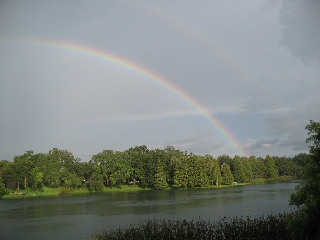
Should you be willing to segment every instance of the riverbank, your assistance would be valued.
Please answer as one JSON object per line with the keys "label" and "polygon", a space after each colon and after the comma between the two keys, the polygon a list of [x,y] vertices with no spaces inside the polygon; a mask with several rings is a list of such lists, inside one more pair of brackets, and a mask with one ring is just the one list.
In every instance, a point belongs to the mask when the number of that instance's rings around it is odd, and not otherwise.
{"label": "riverbank", "polygon": [[[70,196],[75,195],[90,194],[91,192],[86,188],[75,189],[75,190],[62,187],[56,188],[51,188],[45,187],[44,186],[43,191],[33,191],[29,188],[18,190],[9,190],[9,194],[3,196],[2,199],[14,199],[18,198],[39,197],[62,196]],[[118,192],[125,192],[140,191],[153,190],[150,188],[142,188],[138,186],[132,186],[125,185],[121,186],[121,188],[116,187],[110,188],[105,186],[101,193]]]}
{"label": "riverbank", "polygon": [[[15,199],[19,198],[38,197],[62,196],[68,196],[86,194],[92,193],[86,188],[82,188],[74,190],[61,187],[57,188],[52,188],[44,187],[42,191],[33,191],[29,188],[18,190],[11,190],[8,195],[4,195],[1,199]],[[115,187],[111,188],[105,186],[101,193],[120,192],[124,192],[145,191],[160,191],[149,188],[142,188],[138,186],[133,186],[123,185],[120,187]],[[236,183],[233,185],[217,185],[219,186],[214,185],[207,187],[203,187],[200,189],[228,188],[230,187],[247,185],[250,183]],[[169,187],[163,191],[170,190],[185,190],[181,189]]]}
{"label": "riverbank", "polygon": [[[86,188],[75,189],[75,190],[62,187],[56,188],[52,188],[44,187],[42,191],[33,191],[29,188],[18,190],[8,190],[9,194],[3,196],[2,199],[15,199],[19,198],[38,197],[63,196],[68,196],[86,194],[92,193]],[[201,189],[229,188],[232,187],[248,185],[266,184],[271,182],[293,180],[292,178],[286,177],[276,177],[278,178],[268,179],[263,178],[253,179],[249,182],[245,183],[235,183],[232,185],[211,185],[207,187],[202,187]],[[138,186],[130,185],[123,185],[120,187],[104,187],[101,193],[120,192],[146,191],[154,190],[153,191],[159,191],[148,188],[142,188]],[[184,189],[170,188],[165,189],[168,190],[182,190]]]}

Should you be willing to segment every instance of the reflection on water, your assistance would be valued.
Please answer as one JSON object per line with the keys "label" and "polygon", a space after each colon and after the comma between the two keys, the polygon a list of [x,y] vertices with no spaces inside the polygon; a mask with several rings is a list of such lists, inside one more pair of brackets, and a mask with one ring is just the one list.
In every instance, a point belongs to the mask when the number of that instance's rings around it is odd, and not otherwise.
{"label": "reflection on water", "polygon": [[160,219],[167,218],[197,219],[200,217],[205,220],[215,221],[227,216],[253,216],[286,211],[290,210],[288,204],[290,196],[299,182],[290,181],[273,184],[246,186],[240,186],[222,189],[196,189],[161,191],[147,191],[123,193],[119,192],[104,194],[94,194],[78,196],[70,196],[0,200],[0,224],[1,228],[0,239],[24,239],[28,238],[37,239],[55,239],[60,236],[66,239],[83,239],[96,231],[111,227],[127,226],[134,223],[138,223],[143,220],[156,218]]}

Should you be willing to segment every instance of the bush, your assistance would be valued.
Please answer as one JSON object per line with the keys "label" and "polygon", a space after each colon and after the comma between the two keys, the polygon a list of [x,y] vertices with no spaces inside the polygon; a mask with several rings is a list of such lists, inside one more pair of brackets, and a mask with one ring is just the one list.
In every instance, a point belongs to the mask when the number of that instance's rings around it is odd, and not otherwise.
{"label": "bush", "polygon": [[6,195],[7,191],[4,184],[2,183],[2,179],[0,174],[0,198],[5,195]]}
{"label": "bush", "polygon": [[93,173],[92,176],[91,175],[89,182],[90,180],[89,188],[90,192],[102,192],[103,188],[104,188],[103,179],[101,175],[97,173]]}

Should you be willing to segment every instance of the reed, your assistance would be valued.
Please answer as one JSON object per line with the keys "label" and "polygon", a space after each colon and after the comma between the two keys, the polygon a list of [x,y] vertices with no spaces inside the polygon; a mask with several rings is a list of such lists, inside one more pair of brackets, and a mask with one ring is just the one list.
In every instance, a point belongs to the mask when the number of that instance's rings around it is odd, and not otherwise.
{"label": "reed", "polygon": [[253,185],[257,185],[264,184],[266,183],[266,179],[264,178],[254,178],[256,179],[251,179],[249,182],[249,184]]}
{"label": "reed", "polygon": [[180,240],[193,239],[191,240],[200,239],[225,240],[240,239],[252,240],[256,239],[267,240],[294,240],[287,228],[286,220],[288,216],[294,216],[293,212],[289,213],[281,213],[277,215],[271,215],[255,217],[225,218],[219,221],[211,223],[200,219],[196,221],[190,220],[149,220],[135,225],[131,225],[127,228],[122,228],[105,230],[102,234],[94,234],[90,237],[95,240],[128,240],[141,239],[145,240],[149,239],[162,240],[172,240],[170,239]]}

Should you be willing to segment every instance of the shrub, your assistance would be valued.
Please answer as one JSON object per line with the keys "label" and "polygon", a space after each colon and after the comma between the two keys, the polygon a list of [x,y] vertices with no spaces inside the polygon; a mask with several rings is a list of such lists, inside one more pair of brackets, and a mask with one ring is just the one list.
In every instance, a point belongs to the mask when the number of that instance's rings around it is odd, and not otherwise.
{"label": "shrub", "polygon": [[91,175],[89,182],[90,180],[89,190],[92,192],[102,192],[103,188],[104,188],[103,179],[101,175],[97,173],[93,173],[92,176]]}
{"label": "shrub", "polygon": [[0,174],[0,198],[5,195],[6,195],[7,191],[4,184],[2,183],[2,179]]}

